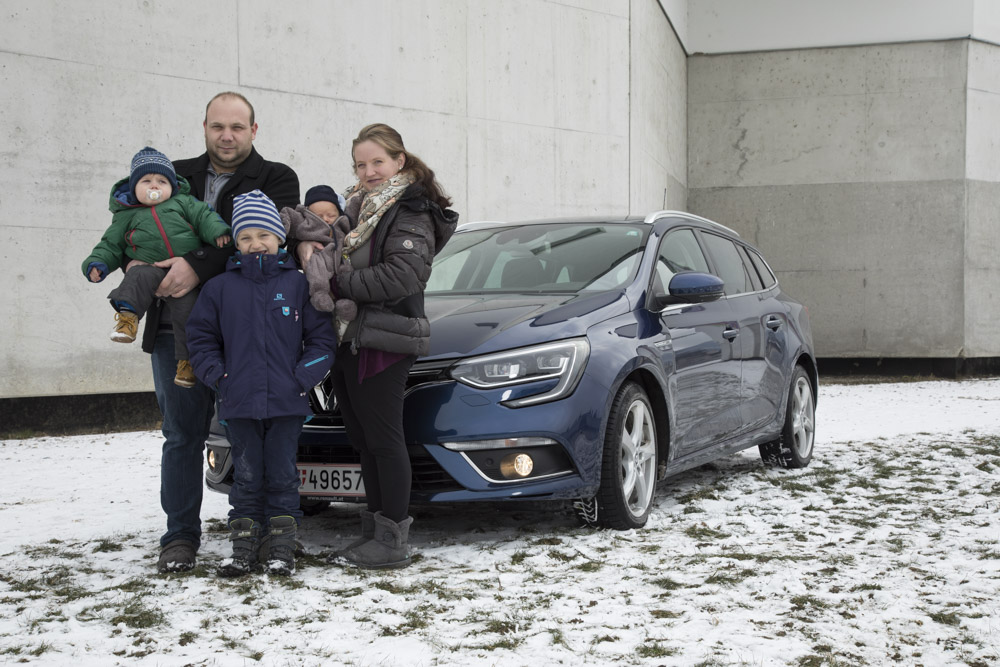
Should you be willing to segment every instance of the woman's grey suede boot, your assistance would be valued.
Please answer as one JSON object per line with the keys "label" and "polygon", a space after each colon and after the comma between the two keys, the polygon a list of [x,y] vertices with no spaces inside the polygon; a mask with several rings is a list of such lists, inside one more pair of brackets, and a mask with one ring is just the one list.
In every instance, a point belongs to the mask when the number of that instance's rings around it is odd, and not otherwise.
{"label": "woman's grey suede boot", "polygon": [[328,562],[336,564],[342,562],[346,553],[358,547],[374,538],[375,532],[375,524],[374,513],[364,508],[360,513],[362,533],[361,537],[355,540],[344,548],[337,551],[328,558]]}
{"label": "woman's grey suede boot", "polygon": [[247,574],[258,568],[258,551],[260,539],[260,525],[249,518],[241,518],[230,521],[230,540],[233,544],[233,552],[231,557],[222,561],[217,571],[218,576],[225,577],[235,577]]}
{"label": "woman's grey suede boot", "polygon": [[391,520],[380,511],[374,513],[374,538],[353,549],[344,552],[341,561],[348,565],[368,569],[384,569],[401,568],[410,564],[411,560],[408,544],[408,532],[414,518],[409,517],[398,523]]}
{"label": "woman's grey suede boot", "polygon": [[297,523],[293,516],[283,515],[269,519],[269,550],[267,564],[267,571],[271,574],[288,576],[295,572],[294,556],[296,547]]}

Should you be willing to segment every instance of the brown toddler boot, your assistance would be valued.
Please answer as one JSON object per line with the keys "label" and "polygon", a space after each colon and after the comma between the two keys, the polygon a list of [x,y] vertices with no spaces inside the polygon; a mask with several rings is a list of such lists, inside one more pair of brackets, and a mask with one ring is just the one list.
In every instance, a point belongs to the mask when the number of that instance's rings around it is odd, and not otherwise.
{"label": "brown toddler boot", "polygon": [[115,313],[116,324],[110,335],[110,339],[115,342],[126,343],[133,343],[136,337],[138,325],[138,316],[134,313],[125,311]]}
{"label": "brown toddler boot", "polygon": [[186,388],[190,388],[194,386],[196,382],[196,378],[194,373],[193,368],[188,360],[180,360],[177,364],[176,375],[175,373],[174,383],[179,386]]}

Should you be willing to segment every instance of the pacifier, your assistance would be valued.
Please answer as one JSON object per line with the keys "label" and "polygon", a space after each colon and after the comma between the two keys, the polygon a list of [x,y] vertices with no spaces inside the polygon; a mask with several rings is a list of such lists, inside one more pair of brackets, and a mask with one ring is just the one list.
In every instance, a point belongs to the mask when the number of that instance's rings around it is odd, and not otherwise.
{"label": "pacifier", "polygon": [[157,201],[160,197],[160,192],[156,190],[147,190],[147,198],[152,201]]}

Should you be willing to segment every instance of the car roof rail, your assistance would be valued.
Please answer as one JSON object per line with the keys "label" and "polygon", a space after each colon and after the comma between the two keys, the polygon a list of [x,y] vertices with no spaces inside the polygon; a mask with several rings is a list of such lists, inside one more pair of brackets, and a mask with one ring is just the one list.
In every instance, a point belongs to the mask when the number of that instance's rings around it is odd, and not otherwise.
{"label": "car roof rail", "polygon": [[475,220],[473,221],[460,222],[456,227],[456,231],[460,229],[465,230],[493,226],[500,224],[506,224],[506,222],[498,220]]}
{"label": "car roof rail", "polygon": [[647,214],[644,219],[644,223],[652,223],[661,218],[668,217],[678,217],[695,221],[719,228],[739,238],[741,238],[738,232],[731,228],[714,221],[688,212],[673,210],[662,210]]}

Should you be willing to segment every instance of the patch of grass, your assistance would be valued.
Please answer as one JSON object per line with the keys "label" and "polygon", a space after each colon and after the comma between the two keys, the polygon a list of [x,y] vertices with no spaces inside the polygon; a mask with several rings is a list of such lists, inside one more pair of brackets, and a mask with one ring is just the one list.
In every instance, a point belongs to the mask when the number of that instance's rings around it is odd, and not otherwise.
{"label": "patch of grass", "polygon": [[886,544],[888,545],[888,550],[893,553],[901,553],[905,549],[906,545],[904,538],[900,536],[894,536],[886,540]]}
{"label": "patch of grass", "polygon": [[852,592],[867,591],[882,590],[882,586],[880,584],[868,583],[862,583],[851,588],[850,591]]}
{"label": "patch of grass", "polygon": [[552,638],[552,644],[568,649],[570,648],[566,640],[564,633],[560,629],[556,628],[550,628],[546,631],[548,631]]}
{"label": "patch of grass", "polygon": [[549,551],[547,555],[551,558],[558,560],[562,562],[568,562],[573,560],[577,558],[577,554],[570,554],[562,552],[554,549]]}
{"label": "patch of grass", "polygon": [[807,493],[812,492],[815,490],[813,486],[792,480],[780,480],[779,485],[782,489],[793,492],[800,492]]}
{"label": "patch of grass", "polygon": [[730,535],[711,528],[703,523],[687,527],[684,531],[685,535],[696,540],[717,540],[724,539]]}
{"label": "patch of grass", "polygon": [[202,522],[203,532],[210,533],[228,533],[230,530],[226,521],[218,518],[211,518]]}
{"label": "patch of grass", "polygon": [[53,649],[52,645],[48,643],[43,641],[34,649],[29,652],[29,654],[35,657],[40,656],[49,651]]}
{"label": "patch of grass", "polygon": [[178,644],[181,646],[185,646],[195,641],[198,637],[198,633],[189,631],[181,633],[178,639]]}
{"label": "patch of grass", "polygon": [[120,542],[108,539],[101,539],[93,550],[94,553],[111,552],[115,552],[123,550],[123,546]]}
{"label": "patch of grass", "polygon": [[654,609],[649,612],[653,618],[664,619],[674,619],[682,617],[683,613],[667,610]]}
{"label": "patch of grass", "polygon": [[677,654],[680,649],[666,647],[657,642],[645,644],[638,647],[636,651],[637,655],[642,658],[648,658],[669,657]]}
{"label": "patch of grass", "polygon": [[597,561],[586,561],[576,565],[576,569],[580,570],[584,572],[594,572],[599,571],[602,567],[601,563]]}
{"label": "patch of grass", "polygon": [[756,571],[752,569],[735,570],[734,568],[729,568],[725,571],[716,571],[705,580],[705,585],[717,585],[727,587],[735,586],[747,578],[756,575]]}
{"label": "patch of grass", "polygon": [[531,542],[532,545],[541,546],[558,546],[563,544],[563,539],[556,537],[545,537],[536,539]]}
{"label": "patch of grass", "polygon": [[704,487],[676,497],[678,503],[686,505],[695,501],[702,500],[718,500],[718,495],[715,489],[711,487]]}
{"label": "patch of grass", "polygon": [[675,590],[683,587],[683,584],[679,583],[668,577],[663,577],[652,580],[650,583],[665,590]]}
{"label": "patch of grass", "polygon": [[792,605],[793,610],[798,611],[808,608],[815,609],[825,609],[829,607],[829,604],[822,600],[814,596],[806,594],[806,595],[793,596],[790,601]]}
{"label": "patch of grass", "polygon": [[511,557],[511,563],[514,565],[520,565],[525,559],[531,555],[529,552],[521,550],[514,553]]}
{"label": "patch of grass", "polygon": [[519,631],[522,631],[527,628],[521,626],[513,620],[507,619],[500,620],[498,619],[490,619],[485,626],[485,631],[498,634],[512,634]]}
{"label": "patch of grass", "polygon": [[501,650],[515,650],[523,642],[523,638],[509,637],[504,637],[504,638],[484,644],[471,646],[470,648],[488,651]]}
{"label": "patch of grass", "polygon": [[154,586],[145,578],[141,577],[134,577],[119,584],[103,589],[105,591],[118,590],[130,593],[138,593],[148,590]]}
{"label": "patch of grass", "polygon": [[49,557],[59,558],[67,560],[79,560],[83,553],[60,546],[58,545],[62,544],[57,541],[52,545],[46,545],[26,547],[24,551],[25,555],[32,559],[37,559]]}
{"label": "patch of grass", "polygon": [[891,479],[895,477],[898,470],[881,459],[873,463],[871,476],[868,478],[887,479]]}
{"label": "patch of grass", "polygon": [[591,644],[608,643],[613,643],[619,641],[621,637],[614,635],[602,635],[594,638],[591,642]]}
{"label": "patch of grass", "polygon": [[157,609],[146,606],[141,597],[135,597],[123,607],[120,614],[113,617],[110,621],[112,625],[125,624],[127,627],[139,629],[155,627],[163,624],[165,620],[164,614]]}
{"label": "patch of grass", "polygon": [[425,603],[415,609],[409,610],[403,614],[405,622],[397,626],[383,628],[382,633],[383,636],[399,636],[407,634],[413,631],[428,627],[429,623],[427,619],[432,617],[434,613],[440,610],[429,604]]}
{"label": "patch of grass", "polygon": [[933,612],[928,614],[929,618],[934,621],[941,624],[951,626],[956,626],[960,625],[961,619],[955,612]]}

